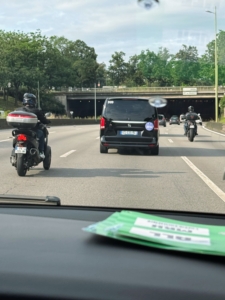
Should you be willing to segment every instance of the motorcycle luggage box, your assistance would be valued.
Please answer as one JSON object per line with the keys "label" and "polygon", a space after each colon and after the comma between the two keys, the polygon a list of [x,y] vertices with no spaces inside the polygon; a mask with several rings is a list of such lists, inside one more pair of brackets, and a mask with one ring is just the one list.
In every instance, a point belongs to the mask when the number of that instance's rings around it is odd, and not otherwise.
{"label": "motorcycle luggage box", "polygon": [[38,121],[37,117],[35,114],[23,111],[14,111],[10,113],[9,113],[6,119],[6,120],[8,124],[9,125],[15,128],[22,129],[30,129],[34,128]]}

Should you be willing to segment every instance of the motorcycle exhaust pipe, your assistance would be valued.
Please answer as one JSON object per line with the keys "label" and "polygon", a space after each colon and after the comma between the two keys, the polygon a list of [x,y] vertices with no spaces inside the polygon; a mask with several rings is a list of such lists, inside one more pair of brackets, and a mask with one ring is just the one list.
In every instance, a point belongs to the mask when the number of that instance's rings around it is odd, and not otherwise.
{"label": "motorcycle exhaust pipe", "polygon": [[33,156],[37,154],[37,149],[33,148],[30,149],[30,154]]}

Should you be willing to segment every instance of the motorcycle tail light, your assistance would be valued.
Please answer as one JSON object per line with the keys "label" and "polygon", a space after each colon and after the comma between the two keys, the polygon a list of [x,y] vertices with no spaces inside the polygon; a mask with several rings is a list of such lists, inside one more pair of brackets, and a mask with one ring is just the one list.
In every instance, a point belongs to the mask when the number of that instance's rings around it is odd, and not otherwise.
{"label": "motorcycle tail light", "polygon": [[19,134],[17,137],[17,140],[20,141],[27,141],[27,136],[23,134]]}

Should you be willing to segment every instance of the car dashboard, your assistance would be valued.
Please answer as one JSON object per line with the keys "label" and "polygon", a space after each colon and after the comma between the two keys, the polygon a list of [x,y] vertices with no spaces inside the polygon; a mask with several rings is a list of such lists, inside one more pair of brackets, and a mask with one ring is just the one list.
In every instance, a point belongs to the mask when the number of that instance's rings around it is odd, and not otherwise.
{"label": "car dashboard", "polygon": [[[0,247],[0,299],[7,299],[124,299],[199,299],[225,299],[225,262],[224,257],[220,257],[163,250],[136,245],[99,236],[81,230],[87,226],[105,219],[121,208],[75,207],[59,206],[55,207],[26,205],[1,205],[0,210],[1,242]],[[213,225],[225,225],[225,217],[220,215],[181,212],[138,210],[142,212],[188,222]]]}

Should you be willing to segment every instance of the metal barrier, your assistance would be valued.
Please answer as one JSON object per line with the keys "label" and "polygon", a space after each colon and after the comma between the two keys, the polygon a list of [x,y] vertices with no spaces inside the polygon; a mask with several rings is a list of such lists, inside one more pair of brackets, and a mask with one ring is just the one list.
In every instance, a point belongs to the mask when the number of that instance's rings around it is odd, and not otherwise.
{"label": "metal barrier", "polygon": [[[175,87],[171,86],[173,87],[123,87],[103,88],[96,88],[96,92],[98,93],[119,92],[117,93],[126,92],[179,92],[183,93],[183,88],[197,88],[198,93],[199,92],[215,92],[215,87],[213,86],[200,86],[186,87],[188,86],[182,87],[184,86]],[[64,92],[69,93],[81,93],[79,92],[93,93],[95,90],[95,88],[60,88],[60,89],[52,91],[54,93]],[[219,86],[218,89],[219,92],[225,92],[225,87],[223,86]]]}

